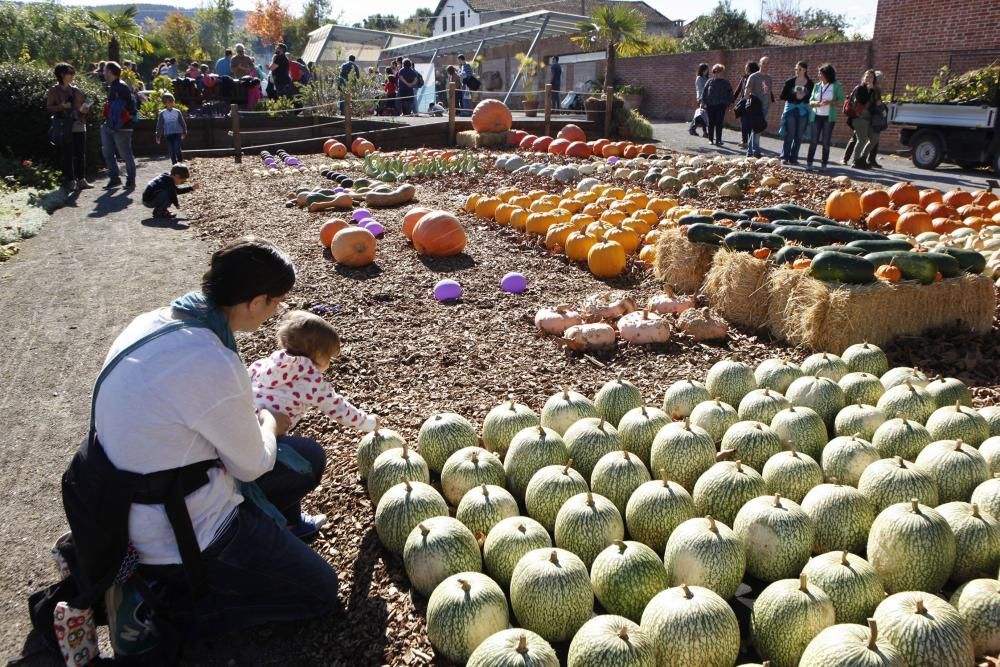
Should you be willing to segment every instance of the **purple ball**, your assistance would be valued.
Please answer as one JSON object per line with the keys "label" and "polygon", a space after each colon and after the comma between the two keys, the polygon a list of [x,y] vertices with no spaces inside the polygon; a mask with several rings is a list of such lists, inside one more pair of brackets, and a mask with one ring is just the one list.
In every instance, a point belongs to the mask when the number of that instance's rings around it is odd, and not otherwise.
{"label": "purple ball", "polygon": [[500,284],[503,291],[516,294],[524,292],[527,286],[527,282],[525,277],[523,274],[515,272],[510,272],[503,276]]}
{"label": "purple ball", "polygon": [[366,226],[370,222],[375,222],[375,220],[369,216],[359,218],[354,218],[353,221],[356,224],[360,226]]}
{"label": "purple ball", "polygon": [[371,214],[369,210],[362,208],[356,210],[352,213],[352,217],[354,220],[359,222],[367,218],[371,218]]}
{"label": "purple ball", "polygon": [[342,187],[336,187],[338,188],[334,188],[334,192],[337,193],[341,193],[347,191]]}
{"label": "purple ball", "polygon": [[374,236],[379,237],[384,234],[385,230],[384,226],[380,223],[373,220],[369,220],[361,224]]}
{"label": "purple ball", "polygon": [[609,164],[613,165],[617,163],[620,159],[616,156],[610,156],[607,160]]}
{"label": "purple ball", "polygon": [[458,299],[462,296],[462,287],[458,282],[449,279],[445,279],[440,281],[435,285],[433,293],[435,298],[439,301],[446,301]]}

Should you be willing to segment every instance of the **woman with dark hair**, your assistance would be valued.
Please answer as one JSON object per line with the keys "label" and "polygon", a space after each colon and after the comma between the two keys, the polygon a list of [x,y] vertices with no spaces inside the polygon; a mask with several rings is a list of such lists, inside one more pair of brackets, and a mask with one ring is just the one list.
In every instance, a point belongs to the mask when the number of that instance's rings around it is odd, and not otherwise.
{"label": "woman with dark hair", "polygon": [[[734,94],[734,99],[738,100],[744,97],[746,85],[749,76],[759,70],[759,64],[755,61],[747,61],[745,65],[744,73],[738,84]],[[746,148],[750,132],[748,120],[745,115],[739,119],[741,128],[741,141],[739,145],[740,148]]]}
{"label": "woman with dark hair", "polygon": [[58,63],[54,68],[56,83],[48,91],[46,109],[53,117],[53,127],[59,126],[57,134],[49,137],[59,140],[55,147],[58,157],[58,163],[63,175],[63,187],[68,190],[92,188],[85,175],[85,156],[86,134],[85,116],[90,106],[81,90],[73,84],[76,72],[72,65],[65,63]]}
{"label": "woman with dark hair", "polygon": [[411,115],[417,110],[415,96],[419,81],[419,75],[413,66],[412,60],[404,59],[400,70],[397,75],[397,94],[401,107],[401,115]]}
{"label": "woman with dark hair", "polygon": [[[295,281],[295,269],[287,255],[266,240],[241,238],[214,253],[200,292],[189,293],[166,307],[137,316],[114,341],[94,393],[92,453],[96,446],[113,468],[90,468],[77,456],[71,469],[76,475],[112,475],[120,470],[148,478],[201,465],[199,483],[186,486],[179,519],[168,498],[164,504],[134,502],[127,508],[128,539],[138,561],[135,572],[159,597],[154,624],[163,620],[182,638],[210,637],[273,621],[298,620],[322,615],[337,607],[337,573],[302,541],[315,535],[326,517],[302,514],[299,501],[319,484],[326,463],[323,448],[311,439],[284,435],[290,424],[286,415],[263,410],[257,418],[248,371],[239,354],[234,332],[253,332],[278,311]],[[127,600],[117,600],[127,611],[108,610],[113,639],[122,635],[115,622],[132,623]]]}
{"label": "woman with dark hair", "polygon": [[707,63],[701,63],[698,67],[696,77],[696,102],[700,104],[703,100],[703,93],[705,86],[709,80],[709,72],[710,68]]}
{"label": "woman with dark hair", "polygon": [[702,104],[706,108],[708,116],[708,137],[711,143],[719,146],[723,145],[721,138],[725,112],[728,106],[732,104],[734,98],[731,84],[725,77],[725,65],[718,63],[712,67],[712,77],[704,88],[702,96]]}
{"label": "woman with dark hair", "polygon": [[797,165],[800,148],[809,116],[809,101],[814,83],[807,75],[807,62],[800,61],[796,64],[794,76],[785,81],[780,97],[785,103],[781,118],[780,131],[784,138],[781,158],[784,164]]}
{"label": "woman with dark hair", "polygon": [[822,149],[821,168],[825,170],[828,164],[832,131],[837,118],[838,109],[844,101],[844,93],[833,66],[827,63],[819,67],[819,80],[814,84],[810,98],[810,117],[809,121],[813,126],[807,160],[807,171],[811,171],[818,143],[822,141]]}

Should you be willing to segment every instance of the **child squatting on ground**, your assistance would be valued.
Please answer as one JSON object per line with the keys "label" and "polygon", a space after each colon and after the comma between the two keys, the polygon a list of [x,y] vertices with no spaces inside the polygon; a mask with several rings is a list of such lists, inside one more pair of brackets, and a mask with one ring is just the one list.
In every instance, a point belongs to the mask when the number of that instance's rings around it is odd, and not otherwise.
{"label": "child squatting on ground", "polygon": [[171,204],[179,208],[178,194],[184,194],[200,188],[201,184],[197,183],[190,186],[183,185],[191,175],[188,167],[182,164],[175,164],[171,168],[169,173],[165,172],[150,181],[143,192],[142,201],[145,206],[153,209],[153,216],[157,218],[172,218],[176,216],[168,210]]}
{"label": "child squatting on ground", "polygon": [[167,145],[168,155],[172,164],[183,162],[181,143],[186,136],[187,130],[186,122],[182,111],[174,107],[174,96],[170,93],[164,93],[161,98],[165,108],[161,110],[158,116],[155,131],[155,138],[157,145],[165,138]]}

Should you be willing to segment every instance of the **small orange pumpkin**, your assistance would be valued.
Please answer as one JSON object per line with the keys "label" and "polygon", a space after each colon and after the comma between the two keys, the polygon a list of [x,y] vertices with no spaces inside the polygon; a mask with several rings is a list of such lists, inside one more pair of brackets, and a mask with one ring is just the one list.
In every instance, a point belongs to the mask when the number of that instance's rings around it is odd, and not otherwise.
{"label": "small orange pumpkin", "polygon": [[624,249],[619,243],[611,241],[601,241],[592,246],[588,253],[588,267],[593,275],[597,277],[615,277],[624,272],[626,265],[626,254]]}
{"label": "small orange pumpkin", "polygon": [[626,146],[623,152],[623,156],[627,159],[634,159],[640,155],[640,147],[633,144],[628,144],[630,145]]}
{"label": "small orange pumpkin", "polygon": [[935,189],[926,189],[920,190],[919,204],[926,209],[930,205],[934,203],[943,203],[942,193]]}
{"label": "small orange pumpkin", "polygon": [[448,211],[434,210],[424,215],[417,223],[413,231],[413,241],[416,251],[422,255],[441,257],[457,255],[464,250],[466,243],[466,235],[464,229],[458,219]]}
{"label": "small orange pumpkin", "polygon": [[899,215],[897,211],[887,207],[880,207],[870,212],[866,219],[866,225],[869,230],[875,231],[889,227],[894,227]]}
{"label": "small orange pumpkin", "polygon": [[471,120],[473,129],[479,132],[499,133],[510,130],[512,125],[512,115],[510,109],[502,101],[494,99],[484,99],[477,104],[472,113]]}
{"label": "small orange pumpkin", "polygon": [[655,155],[657,152],[657,147],[653,144],[643,144],[640,149],[640,155],[647,156]]}
{"label": "small orange pumpkin", "polygon": [[928,231],[933,231],[933,225],[930,216],[925,212],[908,212],[900,215],[896,222],[895,229],[897,233],[908,234],[915,236]]}
{"label": "small orange pumpkin", "polygon": [[859,194],[855,191],[851,190],[835,190],[827,197],[825,209],[826,217],[839,221],[858,220],[862,217],[862,208]]}
{"label": "small orange pumpkin", "polygon": [[969,204],[959,207],[957,211],[960,217],[964,218],[973,216],[988,217],[989,215],[989,210],[984,206],[973,204]]}
{"label": "small orange pumpkin", "polygon": [[616,156],[621,156],[621,149],[615,144],[607,143],[602,147],[601,152],[601,156],[606,158]]}
{"label": "small orange pumpkin", "polygon": [[895,184],[889,189],[888,193],[893,204],[900,206],[907,204],[918,204],[921,196],[918,188],[909,182],[900,182]]}
{"label": "small orange pumpkin", "polygon": [[337,232],[334,236],[331,243],[331,251],[334,258],[338,263],[348,266],[355,267],[367,266],[374,261],[376,249],[376,239],[367,229],[359,227],[348,227]]}
{"label": "small orange pumpkin", "polygon": [[539,136],[532,142],[531,149],[536,152],[546,152],[553,139],[549,136]]}
{"label": "small orange pumpkin", "polygon": [[752,252],[752,256],[758,259],[765,260],[769,258],[771,254],[771,250],[767,247],[763,247],[757,249]]}
{"label": "small orange pumpkin", "polygon": [[529,150],[531,150],[532,146],[534,142],[538,137],[532,134],[525,134],[522,138],[518,148]]}
{"label": "small orange pumpkin", "polygon": [[574,141],[567,146],[564,154],[569,157],[585,159],[591,156],[592,152],[585,142],[579,141]]}
{"label": "small orange pumpkin", "polygon": [[943,197],[943,202],[957,209],[962,206],[973,203],[973,194],[960,188],[957,188],[946,193]]}
{"label": "small orange pumpkin", "polygon": [[556,138],[549,143],[547,150],[548,154],[559,155],[564,155],[570,143],[567,139],[560,138]]}
{"label": "small orange pumpkin", "polygon": [[506,139],[506,146],[515,147],[519,146],[524,137],[527,135],[527,131],[512,129],[508,131]]}
{"label": "small orange pumpkin", "polygon": [[906,204],[898,207],[898,212],[901,214],[913,212],[926,212],[919,204]]}
{"label": "small orange pumpkin", "polygon": [[325,247],[329,247],[336,233],[350,225],[342,219],[332,219],[322,224],[319,232],[320,244]]}
{"label": "small orange pumpkin", "polygon": [[610,144],[610,140],[604,138],[600,138],[592,142],[588,142],[591,146],[593,155],[599,157],[603,157],[603,149],[606,145]]}
{"label": "small orange pumpkin", "polygon": [[926,206],[926,211],[932,218],[941,217],[951,218],[958,217],[958,213],[956,209],[942,202],[932,202]]}
{"label": "small orange pumpkin", "polygon": [[963,219],[964,226],[980,231],[991,224],[990,219],[980,216],[971,216]]}
{"label": "small orange pumpkin", "polygon": [[863,213],[868,214],[879,208],[887,207],[891,204],[891,199],[887,191],[878,189],[868,190],[861,194],[860,199]]}
{"label": "small orange pumpkin", "polygon": [[811,266],[812,260],[807,257],[799,257],[793,261],[792,266],[793,270],[803,270],[807,269]]}
{"label": "small orange pumpkin", "polygon": [[941,234],[952,232],[962,227],[961,221],[945,217],[937,217],[932,219],[932,228],[934,232]]}
{"label": "small orange pumpkin", "polygon": [[324,142],[322,150],[324,154],[328,153],[331,146],[336,143],[340,143],[336,139],[330,138]]}
{"label": "small orange pumpkin", "polygon": [[902,277],[901,270],[896,266],[890,263],[878,267],[875,272],[876,277],[884,281],[892,283],[896,283],[900,281]]}
{"label": "small orange pumpkin", "polygon": [[974,194],[973,203],[982,206],[987,207],[991,204],[999,200],[998,196],[990,190],[983,191],[979,191]]}
{"label": "small orange pumpkin", "polygon": [[585,142],[586,140],[585,132],[578,126],[574,124],[568,124],[562,127],[557,134],[557,139],[564,139],[571,143],[574,142]]}

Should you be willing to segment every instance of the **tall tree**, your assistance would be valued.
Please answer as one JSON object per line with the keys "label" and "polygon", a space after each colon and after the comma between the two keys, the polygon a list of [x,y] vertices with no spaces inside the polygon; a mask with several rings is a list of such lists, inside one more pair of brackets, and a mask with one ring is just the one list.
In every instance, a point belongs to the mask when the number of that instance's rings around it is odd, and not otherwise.
{"label": "tall tree", "polygon": [[142,53],[148,53],[152,51],[152,46],[142,33],[135,20],[138,8],[134,5],[129,5],[119,11],[111,10],[88,10],[86,20],[82,23],[81,27],[94,33],[108,47],[108,59],[117,62],[121,62],[121,50],[124,48]]}
{"label": "tall tree", "polygon": [[798,0],[771,0],[766,4],[762,22],[767,32],[793,38],[800,38],[802,33],[801,15]]}
{"label": "tall tree", "polygon": [[202,48],[209,53],[221,55],[223,50],[232,46],[231,39],[234,16],[233,7],[233,0],[212,0],[210,3],[196,10],[195,19],[199,26],[199,38]]}
{"label": "tall tree", "polygon": [[419,8],[399,26],[399,32],[412,35],[428,37],[432,35],[431,21],[434,17],[434,10],[427,8]]}
{"label": "tall tree", "polygon": [[282,41],[284,37],[284,27],[289,11],[281,4],[281,0],[256,0],[255,11],[250,13],[247,18],[246,28],[252,34],[259,38],[264,47],[270,47]]}
{"label": "tall tree", "polygon": [[399,29],[401,25],[401,21],[397,16],[390,14],[373,14],[363,19],[362,23],[356,26],[371,30],[388,31],[395,31]]}
{"label": "tall tree", "polygon": [[178,12],[172,12],[166,16],[156,32],[156,36],[172,56],[183,59],[192,59],[201,60],[207,53],[201,47],[199,41],[199,26],[195,21]]}
{"label": "tall tree", "polygon": [[759,47],[765,43],[766,31],[762,25],[748,20],[745,12],[734,10],[728,0],[721,0],[710,14],[700,16],[691,23],[682,42],[682,48],[686,51],[699,51],[721,49],[735,49]]}
{"label": "tall tree", "polygon": [[572,38],[575,43],[585,47],[591,47],[597,44],[602,45],[606,53],[606,72],[605,81],[614,86],[617,55],[638,55],[649,49],[649,42],[644,36],[646,22],[643,16],[633,8],[611,5],[597,8],[591,15],[589,22],[580,25],[581,34]]}

